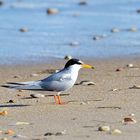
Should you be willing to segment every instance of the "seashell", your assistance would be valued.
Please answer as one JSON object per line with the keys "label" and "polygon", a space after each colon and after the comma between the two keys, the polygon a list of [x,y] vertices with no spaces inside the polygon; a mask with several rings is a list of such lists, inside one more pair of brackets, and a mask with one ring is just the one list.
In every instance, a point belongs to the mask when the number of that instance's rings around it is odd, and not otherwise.
{"label": "seashell", "polygon": [[96,85],[94,82],[86,80],[82,81],[78,84],[81,85],[86,86],[86,85],[90,86],[88,85]]}
{"label": "seashell", "polygon": [[40,76],[36,73],[34,73],[29,75],[32,77],[35,77]]}
{"label": "seashell", "polygon": [[126,66],[129,68],[133,68],[135,66],[132,64],[127,64]]}
{"label": "seashell", "polygon": [[132,89],[140,89],[140,85],[133,85],[134,86],[128,88]]}
{"label": "seashell", "polygon": [[74,41],[70,43],[70,46],[74,46],[72,47],[77,46],[79,45],[79,42],[75,41]]}
{"label": "seashell", "polygon": [[114,134],[122,134],[122,131],[118,129],[113,129],[111,133]]}
{"label": "seashell", "polygon": [[128,30],[132,32],[136,32],[137,30],[137,28],[136,27],[132,27],[129,29]]}
{"label": "seashell", "polygon": [[134,113],[130,113],[132,114],[129,114],[129,116],[133,116],[132,117],[136,115]]}
{"label": "seashell", "polygon": [[46,96],[42,94],[31,94],[29,95],[33,98],[44,98]]}
{"label": "seashell", "polygon": [[99,131],[109,132],[110,130],[110,126],[101,126],[98,128],[98,132]]}
{"label": "seashell", "polygon": [[60,132],[57,132],[56,131],[55,136],[59,136],[64,135],[66,134],[66,130],[64,130]]}

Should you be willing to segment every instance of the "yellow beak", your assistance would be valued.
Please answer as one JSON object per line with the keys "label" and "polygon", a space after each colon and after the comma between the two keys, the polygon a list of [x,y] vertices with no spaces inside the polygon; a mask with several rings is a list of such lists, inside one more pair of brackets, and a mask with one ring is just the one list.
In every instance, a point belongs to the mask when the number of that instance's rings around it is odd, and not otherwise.
{"label": "yellow beak", "polygon": [[89,68],[94,69],[94,67],[90,65],[84,64],[80,65],[83,67],[81,68]]}

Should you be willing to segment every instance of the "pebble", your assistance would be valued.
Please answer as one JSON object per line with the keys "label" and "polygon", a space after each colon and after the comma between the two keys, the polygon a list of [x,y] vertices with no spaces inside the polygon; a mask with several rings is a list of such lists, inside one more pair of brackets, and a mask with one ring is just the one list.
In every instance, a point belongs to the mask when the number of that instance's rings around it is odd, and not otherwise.
{"label": "pebble", "polygon": [[29,75],[32,77],[35,77],[40,76],[36,73],[34,73]]}
{"label": "pebble", "polygon": [[79,5],[87,5],[87,1],[81,1],[80,0]]}
{"label": "pebble", "polygon": [[65,135],[66,134],[66,130],[62,130],[64,131],[54,133],[50,132],[45,133],[44,136],[52,136],[53,135],[58,136]]}
{"label": "pebble", "polygon": [[130,117],[125,117],[122,122],[125,124],[135,124],[136,122],[136,120]]}
{"label": "pebble", "polygon": [[74,47],[79,45],[79,42],[75,41],[74,41],[70,43],[70,46]]}
{"label": "pebble", "polygon": [[122,71],[122,69],[118,68],[117,67],[116,72]]}
{"label": "pebble", "polygon": [[125,65],[129,68],[133,68],[134,66],[134,65],[130,63],[130,64]]}
{"label": "pebble", "polygon": [[28,29],[24,27],[22,28],[20,28],[19,31],[22,32],[28,32]]}
{"label": "pebble", "polygon": [[59,13],[59,10],[54,8],[48,8],[47,10],[47,14],[55,14]]}
{"label": "pebble", "polygon": [[128,30],[131,32],[136,32],[137,30],[137,28],[136,27],[132,27]]}
{"label": "pebble", "polygon": [[10,129],[6,131],[5,134],[12,135],[15,133],[13,130]]}
{"label": "pebble", "polygon": [[0,115],[4,116],[8,115],[8,113],[5,109],[4,111],[2,111],[1,110]]}
{"label": "pebble", "polygon": [[54,135],[54,133],[48,132],[43,135],[45,136],[49,136]]}
{"label": "pebble", "polygon": [[140,9],[137,9],[137,13],[140,13]]}
{"label": "pebble", "polygon": [[3,1],[0,1],[0,6],[1,6],[5,3]]}
{"label": "pebble", "polygon": [[33,98],[44,98],[46,96],[42,94],[31,94],[29,95]]}
{"label": "pebble", "polygon": [[102,34],[104,35],[95,35],[93,38],[93,40],[99,40],[104,38],[108,35]]}
{"label": "pebble", "polygon": [[120,29],[116,28],[112,28],[111,31],[112,33],[116,33],[120,32]]}
{"label": "pebble", "polygon": [[12,77],[14,78],[22,78],[20,76],[16,75],[14,76]]}
{"label": "pebble", "polygon": [[118,129],[113,129],[111,133],[114,134],[122,134],[122,131]]}
{"label": "pebble", "polygon": [[110,126],[101,126],[98,128],[98,132],[99,131],[109,132],[110,130]]}
{"label": "pebble", "polygon": [[14,100],[9,100],[8,103],[14,103]]}
{"label": "pebble", "polygon": [[69,60],[73,58],[71,57],[73,56],[67,55],[63,58],[66,60]]}
{"label": "pebble", "polygon": [[81,85],[86,86],[86,85],[90,86],[91,85],[95,85],[97,84],[91,81],[85,80],[83,81],[82,81],[78,84]]}

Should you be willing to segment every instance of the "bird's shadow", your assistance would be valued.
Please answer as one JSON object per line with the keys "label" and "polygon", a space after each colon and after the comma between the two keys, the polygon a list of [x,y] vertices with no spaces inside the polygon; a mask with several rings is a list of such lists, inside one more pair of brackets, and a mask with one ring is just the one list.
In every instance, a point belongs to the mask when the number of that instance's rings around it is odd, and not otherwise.
{"label": "bird's shadow", "polygon": [[0,108],[7,108],[5,107],[9,108],[18,107],[24,107],[29,106],[31,105],[28,105],[24,104],[26,105],[22,104],[2,104],[4,105],[0,105]]}

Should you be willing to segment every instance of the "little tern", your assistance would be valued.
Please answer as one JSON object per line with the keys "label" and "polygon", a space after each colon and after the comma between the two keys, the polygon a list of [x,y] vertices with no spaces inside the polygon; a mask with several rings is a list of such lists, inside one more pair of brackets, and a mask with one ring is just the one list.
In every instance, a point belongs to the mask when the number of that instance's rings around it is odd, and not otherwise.
{"label": "little tern", "polygon": [[2,85],[2,87],[11,88],[19,90],[26,90],[43,91],[52,91],[54,96],[55,103],[58,104],[64,104],[61,101],[60,96],[61,92],[65,91],[71,88],[75,83],[77,79],[79,70],[82,68],[90,68],[94,69],[94,67],[90,65],[88,65],[81,61],[77,59],[73,58],[66,63],[64,68],[59,71],[55,73],[54,73],[46,78],[39,80],[35,81],[21,82],[15,82],[17,83],[11,82],[6,83],[8,84]]}

